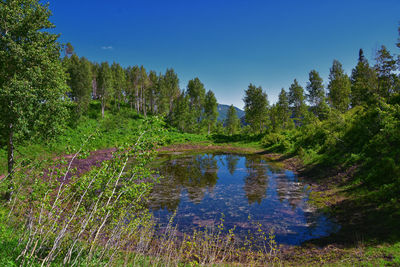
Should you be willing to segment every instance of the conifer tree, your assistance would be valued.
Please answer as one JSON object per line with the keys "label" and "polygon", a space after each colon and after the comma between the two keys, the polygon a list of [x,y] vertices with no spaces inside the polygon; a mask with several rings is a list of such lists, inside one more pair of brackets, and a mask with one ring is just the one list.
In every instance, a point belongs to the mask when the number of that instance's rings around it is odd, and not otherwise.
{"label": "conifer tree", "polygon": [[368,101],[372,98],[373,94],[377,92],[377,78],[375,70],[370,67],[367,60],[366,61],[362,48],[359,51],[359,57],[357,65],[352,71],[351,80],[351,103],[352,107],[359,105],[368,103]]}
{"label": "conifer tree", "polygon": [[351,85],[349,77],[345,74],[341,64],[338,60],[334,60],[332,66],[330,70],[329,78],[328,91],[329,91],[328,95],[329,101],[332,107],[342,112],[348,110],[350,103]]}
{"label": "conifer tree", "polygon": [[377,51],[375,69],[377,73],[378,77],[378,94],[382,97],[387,99],[393,93],[398,90],[398,78],[394,72],[396,69],[396,62],[393,57],[390,53],[385,46],[382,45],[380,50]]}

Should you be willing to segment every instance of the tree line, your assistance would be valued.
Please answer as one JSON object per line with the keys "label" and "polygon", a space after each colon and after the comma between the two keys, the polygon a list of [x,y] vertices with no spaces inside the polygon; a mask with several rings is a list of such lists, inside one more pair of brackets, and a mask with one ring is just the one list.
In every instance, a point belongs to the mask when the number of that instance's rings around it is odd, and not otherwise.
{"label": "tree line", "polygon": [[75,106],[74,114],[79,118],[87,111],[90,101],[97,100],[101,103],[101,113],[103,118],[106,107],[118,112],[122,104],[127,104],[131,109],[144,116],[151,115],[163,115],[170,124],[182,131],[194,133],[211,132],[215,127],[218,115],[217,106],[217,101],[213,92],[205,89],[204,84],[197,77],[189,81],[186,89],[180,90],[178,74],[171,68],[166,70],[164,74],[158,74],[153,70],[147,71],[144,66],[130,66],[126,68],[115,62],[110,66],[108,62],[94,63],[83,57],[79,58],[74,52],[72,45],[68,43],[65,47],[65,55],[62,62],[68,76],[67,83],[71,90],[67,93]]}
{"label": "tree line", "polygon": [[8,171],[13,172],[15,145],[29,139],[34,140],[47,139],[58,135],[68,122],[76,122],[87,113],[90,102],[95,101],[100,104],[99,112],[104,119],[106,109],[119,113],[123,104],[142,115],[162,115],[168,123],[182,131],[197,133],[210,133],[215,130],[218,113],[217,108],[217,101],[213,92],[205,89],[204,84],[197,78],[190,80],[186,89],[180,90],[178,74],[171,68],[163,74],[158,74],[154,71],[148,71],[142,66],[130,66],[126,68],[115,62],[111,65],[107,62],[96,63],[75,54],[73,46],[69,43],[63,46],[57,41],[59,36],[48,31],[56,26],[49,21],[51,13],[47,5],[35,0],[23,0],[19,1],[0,1],[0,62],[0,146],[6,145],[8,152]]}
{"label": "tree line", "polygon": [[[245,118],[253,133],[259,133],[292,129],[316,120],[322,121],[327,119],[331,112],[343,113],[357,106],[367,106],[381,99],[389,103],[399,103],[400,95],[400,77],[398,73],[400,69],[399,58],[391,54],[384,45],[377,51],[375,65],[371,66],[365,57],[362,49],[359,50],[358,63],[353,69],[350,76],[345,73],[341,64],[338,60],[334,60],[329,74],[329,79],[326,89],[320,74],[315,70],[309,71],[309,79],[304,89],[295,78],[287,91],[282,88],[277,103],[270,105],[265,91],[260,87],[250,84],[246,90],[244,99],[245,107]],[[400,42],[396,45],[400,48]]]}

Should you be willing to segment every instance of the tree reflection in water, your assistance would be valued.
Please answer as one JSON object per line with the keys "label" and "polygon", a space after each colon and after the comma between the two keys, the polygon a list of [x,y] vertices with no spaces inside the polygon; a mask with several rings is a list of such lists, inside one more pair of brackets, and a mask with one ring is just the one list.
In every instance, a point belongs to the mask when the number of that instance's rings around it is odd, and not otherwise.
{"label": "tree reflection in water", "polygon": [[150,198],[150,208],[154,210],[166,208],[169,211],[173,211],[179,206],[181,194],[183,190],[187,191],[189,199],[194,203],[197,204],[202,201],[207,190],[211,192],[217,182],[218,178],[217,174],[218,170],[217,161],[214,155],[208,155],[204,156],[198,155],[194,155],[173,159],[173,155],[167,155],[167,160],[168,164],[162,164],[158,170],[160,175],[163,176],[159,183],[154,186]]}
{"label": "tree reflection in water", "polygon": [[332,224],[325,216],[314,213],[312,208],[308,203],[308,192],[291,171],[274,168],[260,157],[255,155],[205,154],[201,155],[162,155],[159,164],[155,167],[163,177],[153,188],[149,204],[155,218],[162,228],[167,224],[171,215],[176,211],[174,222],[181,233],[189,233],[198,228],[215,226],[224,213],[224,226],[228,228],[235,228],[238,235],[245,235],[250,231],[257,231],[248,220],[249,214],[254,222],[261,223],[263,232],[267,232],[273,228],[276,234],[277,241],[289,244],[298,244],[308,239],[327,235],[333,228]]}
{"label": "tree reflection in water", "polygon": [[230,154],[225,155],[226,163],[228,170],[231,175],[234,175],[238,161],[239,161],[239,157],[238,155]]}
{"label": "tree reflection in water", "polygon": [[247,170],[247,175],[245,178],[245,183],[243,188],[246,193],[247,198],[250,205],[251,204],[256,202],[260,205],[261,201],[267,197],[266,192],[267,192],[268,184],[267,165],[258,157],[247,157],[245,165]]}

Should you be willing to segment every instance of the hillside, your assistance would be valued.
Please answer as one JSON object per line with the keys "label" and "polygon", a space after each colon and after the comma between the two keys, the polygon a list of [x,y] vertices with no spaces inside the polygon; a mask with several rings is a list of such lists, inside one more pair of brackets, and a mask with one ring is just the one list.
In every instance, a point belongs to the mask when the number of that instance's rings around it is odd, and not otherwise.
{"label": "hillside", "polygon": [[[226,120],[228,112],[230,105],[220,104],[218,104],[218,112],[219,114],[217,120],[222,122]],[[235,107],[237,114],[240,120],[243,116],[244,118],[245,113],[244,111],[236,107]]]}

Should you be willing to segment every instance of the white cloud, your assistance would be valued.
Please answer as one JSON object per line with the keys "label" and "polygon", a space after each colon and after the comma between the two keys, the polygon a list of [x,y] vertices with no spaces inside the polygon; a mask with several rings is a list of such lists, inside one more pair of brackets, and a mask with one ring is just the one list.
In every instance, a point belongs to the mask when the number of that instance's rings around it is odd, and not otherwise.
{"label": "white cloud", "polygon": [[111,46],[102,46],[101,49],[104,50],[113,50],[113,47]]}

